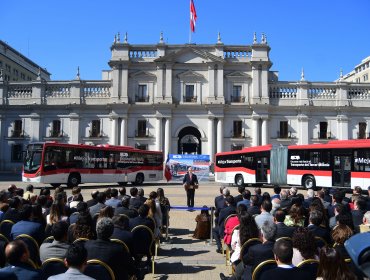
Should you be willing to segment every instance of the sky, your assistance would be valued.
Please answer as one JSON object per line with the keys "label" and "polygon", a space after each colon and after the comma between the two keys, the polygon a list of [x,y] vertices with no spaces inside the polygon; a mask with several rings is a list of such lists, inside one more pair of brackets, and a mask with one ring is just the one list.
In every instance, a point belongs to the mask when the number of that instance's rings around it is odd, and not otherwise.
{"label": "sky", "polygon": [[[128,32],[128,42],[132,44],[156,44],[159,40],[160,32],[163,32],[165,42],[169,44],[185,44],[189,42],[189,0],[161,0],[157,1],[141,0],[132,1],[122,0],[73,0],[54,1],[46,0],[20,0],[14,1],[0,0],[1,15],[0,38],[14,48],[50,72],[52,80],[70,80],[76,77],[77,67],[80,67],[81,80],[101,80],[101,70],[109,69],[108,62],[111,55],[110,49],[115,35],[120,31],[123,42],[124,33]],[[294,0],[226,0],[194,0],[197,13],[196,29],[192,36],[192,43],[201,44],[216,44],[218,31],[225,45],[251,45],[255,31],[259,42],[262,32],[266,34],[268,43],[271,48],[270,58],[273,63],[271,70],[279,72],[279,81],[299,81],[303,67],[306,81],[333,81],[339,77],[341,68],[345,75],[370,54],[370,0],[312,0],[306,1]]]}

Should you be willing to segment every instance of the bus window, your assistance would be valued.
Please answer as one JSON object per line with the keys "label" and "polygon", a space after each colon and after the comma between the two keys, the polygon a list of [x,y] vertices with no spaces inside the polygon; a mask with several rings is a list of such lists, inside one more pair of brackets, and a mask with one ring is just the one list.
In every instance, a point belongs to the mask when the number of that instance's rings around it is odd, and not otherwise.
{"label": "bus window", "polygon": [[360,149],[362,150],[354,150],[354,171],[365,171],[369,172],[370,170],[370,150]]}

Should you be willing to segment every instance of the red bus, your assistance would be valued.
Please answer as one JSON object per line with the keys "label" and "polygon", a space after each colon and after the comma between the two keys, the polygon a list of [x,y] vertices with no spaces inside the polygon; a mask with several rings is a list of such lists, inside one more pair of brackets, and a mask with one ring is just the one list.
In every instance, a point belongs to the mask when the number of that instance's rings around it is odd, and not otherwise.
{"label": "red bus", "polygon": [[96,146],[80,144],[65,144],[54,142],[47,142],[43,143],[32,143],[28,145],[25,153],[22,176],[22,182],[48,183],[55,187],[65,184],[69,186],[76,186],[82,183],[117,183],[123,186],[129,182],[140,186],[144,181],[160,181],[163,177],[163,153],[158,151],[151,151],[141,150],[126,146],[120,146],[100,145]]}
{"label": "red bus", "polygon": [[358,186],[366,189],[370,184],[370,139],[363,139],[359,140],[337,140],[322,144],[296,145],[275,147],[271,145],[260,146],[247,148],[237,151],[217,153],[215,156],[215,181],[223,183],[230,183],[238,185],[247,184],[277,184],[300,185],[306,188],[323,187],[339,187],[346,188]]}

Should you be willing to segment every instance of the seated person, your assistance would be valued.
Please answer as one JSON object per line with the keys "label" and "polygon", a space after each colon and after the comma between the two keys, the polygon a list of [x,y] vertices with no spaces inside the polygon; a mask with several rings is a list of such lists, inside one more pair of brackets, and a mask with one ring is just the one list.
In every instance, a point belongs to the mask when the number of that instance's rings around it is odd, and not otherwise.
{"label": "seated person", "polygon": [[[209,213],[209,211],[205,209],[203,209],[200,214],[197,215],[195,219],[196,223],[196,227],[194,231],[193,238],[200,239],[209,239],[210,237],[211,219]],[[203,208],[207,208],[207,206],[203,206]]]}
{"label": "seated person", "polygon": [[69,245],[67,242],[68,223],[64,221],[60,221],[54,224],[53,224],[51,232],[54,239],[52,243],[45,243],[41,244],[40,249],[40,256],[41,262],[43,262],[47,259],[52,258],[57,258],[64,259]]}

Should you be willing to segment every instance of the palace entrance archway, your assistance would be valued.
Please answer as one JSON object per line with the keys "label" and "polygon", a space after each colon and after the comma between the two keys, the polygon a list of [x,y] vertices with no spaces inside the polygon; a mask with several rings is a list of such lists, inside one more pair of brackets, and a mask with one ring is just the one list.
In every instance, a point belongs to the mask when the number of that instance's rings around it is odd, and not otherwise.
{"label": "palace entrance archway", "polygon": [[178,139],[178,154],[201,154],[201,135],[198,129],[189,126],[184,128],[179,132]]}

